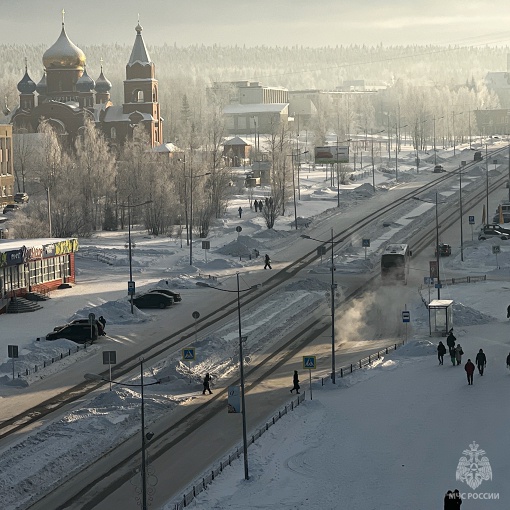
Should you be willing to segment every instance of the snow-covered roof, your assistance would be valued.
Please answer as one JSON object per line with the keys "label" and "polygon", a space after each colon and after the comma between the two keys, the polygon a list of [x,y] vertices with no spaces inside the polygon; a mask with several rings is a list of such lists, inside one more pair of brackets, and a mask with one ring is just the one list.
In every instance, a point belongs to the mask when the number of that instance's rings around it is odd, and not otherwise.
{"label": "snow-covered roof", "polygon": [[158,146],[157,146],[152,149],[154,152],[161,153],[167,153],[176,152],[180,150],[179,148],[172,143],[164,143]]}
{"label": "snow-covered roof", "polygon": [[28,239],[0,240],[0,252],[4,253],[8,251],[13,251],[25,248],[29,249],[32,248],[41,248],[50,245],[68,241],[76,238],[39,238],[35,239]]}
{"label": "snow-covered roof", "polygon": [[123,108],[120,104],[119,106],[110,106],[106,111],[104,122],[131,122],[131,116],[135,113],[139,114],[142,118],[142,121],[150,121],[154,120],[152,115],[148,113],[139,112],[123,113]]}
{"label": "snow-covered roof", "polygon": [[134,44],[128,64],[128,65],[132,65],[137,62],[142,64],[146,64],[151,62],[151,60],[144,42],[143,38],[141,34],[142,28],[139,23],[135,29],[137,33]]}
{"label": "snow-covered roof", "polygon": [[224,142],[224,146],[228,146],[237,145],[235,146],[242,145],[247,146],[251,144],[249,144],[238,136]]}
{"label": "snow-covered roof", "polygon": [[288,107],[288,103],[279,103],[263,104],[258,103],[254,104],[233,104],[225,106],[222,113],[229,114],[238,114],[261,113],[281,113],[284,109]]}

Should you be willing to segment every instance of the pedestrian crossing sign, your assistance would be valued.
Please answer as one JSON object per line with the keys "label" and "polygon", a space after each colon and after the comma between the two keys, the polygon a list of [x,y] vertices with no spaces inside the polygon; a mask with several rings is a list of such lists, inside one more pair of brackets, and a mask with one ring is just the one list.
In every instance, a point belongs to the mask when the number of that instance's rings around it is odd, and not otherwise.
{"label": "pedestrian crossing sign", "polygon": [[317,368],[316,363],[316,356],[303,356],[303,368],[311,370],[311,369],[315,369]]}
{"label": "pedestrian crossing sign", "polygon": [[195,348],[184,348],[182,351],[182,357],[183,361],[194,361],[195,359]]}

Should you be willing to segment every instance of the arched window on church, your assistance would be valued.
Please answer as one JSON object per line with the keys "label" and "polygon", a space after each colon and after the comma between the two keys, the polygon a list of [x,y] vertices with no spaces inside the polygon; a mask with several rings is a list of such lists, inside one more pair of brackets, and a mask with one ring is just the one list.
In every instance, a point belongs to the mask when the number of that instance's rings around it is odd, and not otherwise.
{"label": "arched window on church", "polygon": [[144,102],[144,94],[142,90],[136,89],[133,93],[133,102]]}
{"label": "arched window on church", "polygon": [[152,102],[156,102],[158,101],[157,96],[157,89],[155,86],[153,89],[152,100]]}
{"label": "arched window on church", "polygon": [[112,127],[110,131],[110,137],[112,140],[116,140],[117,136],[116,129],[115,127]]}

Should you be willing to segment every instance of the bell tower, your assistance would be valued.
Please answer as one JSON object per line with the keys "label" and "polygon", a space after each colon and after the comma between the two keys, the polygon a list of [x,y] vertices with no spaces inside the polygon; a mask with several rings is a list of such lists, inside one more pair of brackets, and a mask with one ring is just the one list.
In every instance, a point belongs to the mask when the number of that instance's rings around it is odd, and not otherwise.
{"label": "bell tower", "polygon": [[142,28],[139,22],[135,28],[137,34],[128,64],[126,66],[126,79],[124,82],[124,94],[123,113],[128,115],[132,119],[134,124],[142,123],[147,130],[150,136],[151,146],[161,145],[162,141],[162,119],[160,113],[160,106],[158,100],[158,82],[155,77],[155,65],[151,60],[144,42],[142,35]]}

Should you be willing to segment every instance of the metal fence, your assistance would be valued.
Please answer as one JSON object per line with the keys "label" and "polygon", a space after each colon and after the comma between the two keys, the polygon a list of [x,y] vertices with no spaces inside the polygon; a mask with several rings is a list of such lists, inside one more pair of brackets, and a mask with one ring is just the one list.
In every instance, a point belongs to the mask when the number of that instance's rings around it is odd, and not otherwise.
{"label": "metal fence", "polygon": [[[55,356],[42,361],[42,365],[34,365],[34,369],[28,368],[24,369],[22,372],[18,372],[17,377],[21,378],[24,376],[28,376],[32,373],[36,373],[42,369],[43,369],[58,361],[63,359],[71,355],[72,353],[87,349],[87,344],[86,342],[82,345],[77,345],[74,349],[69,348],[69,349],[60,353],[60,355]],[[17,361],[19,358],[16,358]]]}
{"label": "metal fence", "polygon": [[[171,506],[167,507],[176,510],[180,510],[188,506],[195,498],[199,494],[203,491],[221,474],[224,469],[243,454],[243,447],[237,446],[235,450],[230,453],[221,461],[207,473],[196,481],[191,487],[186,490],[182,497]],[[290,404],[287,404],[282,408],[260,427],[257,428],[248,439],[248,446],[254,443],[258,439],[273,425],[280,419],[305,401],[305,392],[302,393],[295,398],[291,400]]]}

